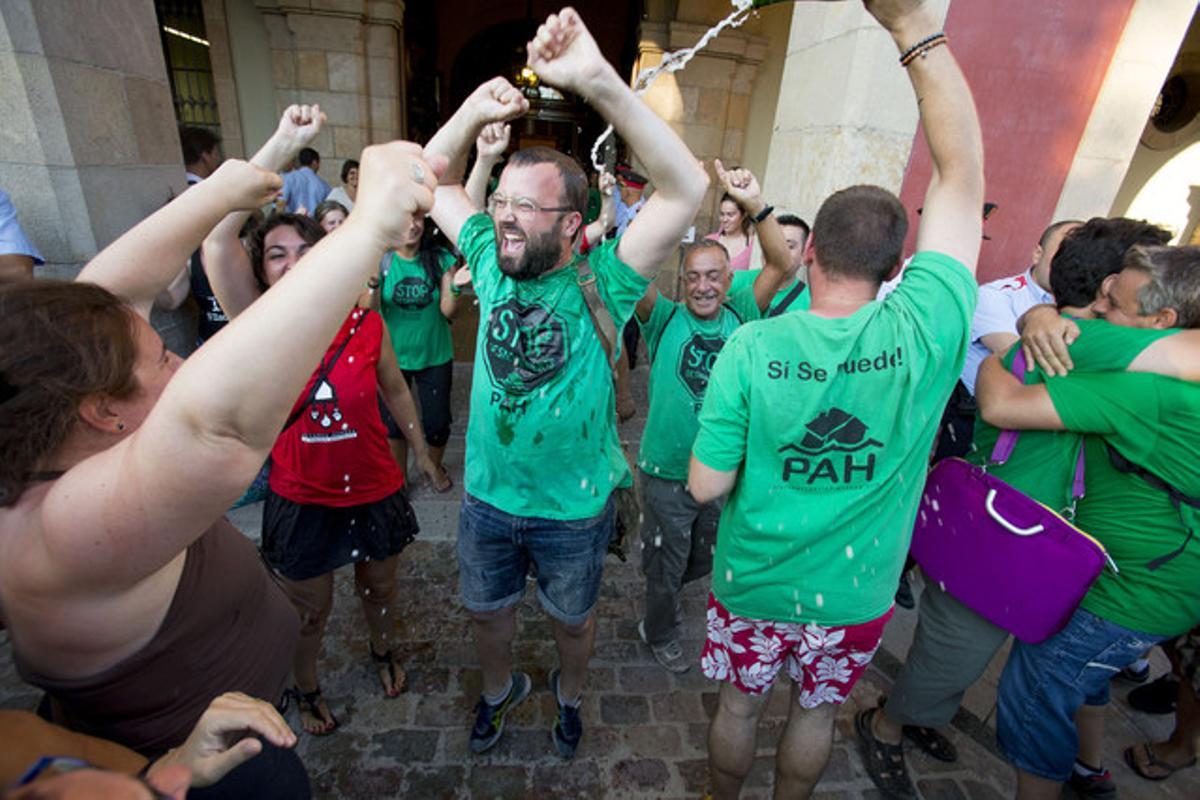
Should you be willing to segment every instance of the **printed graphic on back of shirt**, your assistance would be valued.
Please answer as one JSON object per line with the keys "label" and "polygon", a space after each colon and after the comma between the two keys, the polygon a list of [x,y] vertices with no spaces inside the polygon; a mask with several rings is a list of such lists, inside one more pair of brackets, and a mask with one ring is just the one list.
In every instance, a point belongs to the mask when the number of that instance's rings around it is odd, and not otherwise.
{"label": "printed graphic on back of shirt", "polygon": [[850,412],[835,407],[819,414],[805,426],[805,432],[800,442],[785,444],[777,451],[783,455],[781,481],[786,484],[828,488],[838,487],[857,488],[874,480],[876,460],[875,450],[883,447],[884,443],[870,436],[868,426]]}

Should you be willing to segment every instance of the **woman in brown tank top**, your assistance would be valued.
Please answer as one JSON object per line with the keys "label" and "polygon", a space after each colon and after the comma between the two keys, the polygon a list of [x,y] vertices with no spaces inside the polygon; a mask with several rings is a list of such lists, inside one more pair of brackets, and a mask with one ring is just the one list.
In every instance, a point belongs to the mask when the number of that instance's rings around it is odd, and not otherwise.
{"label": "woman in brown tank top", "polygon": [[[140,224],[89,262],[76,282],[38,281],[0,286],[0,567],[0,623],[8,628],[23,672],[49,689],[61,719],[144,752],[177,745],[215,692],[241,689],[261,695],[277,692],[286,680],[299,622],[249,546],[221,517],[259,470],[295,400],[383,254],[410,224],[412,213],[430,208],[436,176],[415,145],[394,142],[364,152],[358,205],[350,220],[309,252],[277,287],[181,365],[146,321],[152,304],[212,227],[231,211],[258,207],[272,200],[281,185],[277,175],[233,160]],[[300,146],[315,134],[322,119],[318,108],[291,107],[268,146]]]}

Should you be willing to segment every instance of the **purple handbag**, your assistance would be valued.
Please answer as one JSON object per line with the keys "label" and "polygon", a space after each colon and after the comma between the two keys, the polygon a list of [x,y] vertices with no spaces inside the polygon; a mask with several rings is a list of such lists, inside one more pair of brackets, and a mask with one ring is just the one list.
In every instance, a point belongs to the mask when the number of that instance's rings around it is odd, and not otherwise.
{"label": "purple handbag", "polygon": [[[976,466],[955,457],[940,461],[929,474],[919,508],[910,551],[928,578],[981,616],[1025,642],[1035,644],[1051,637],[1066,625],[1106,562],[1116,568],[1102,545],[1059,514],[987,472],[987,468]],[[991,456],[991,463],[1002,464],[1010,457],[1019,436],[1016,431],[1002,431]],[[1077,499],[1084,494],[1084,454],[1081,446],[1076,466],[1072,496]],[[1019,354],[1012,368],[1022,381],[1025,370],[1024,354]]]}

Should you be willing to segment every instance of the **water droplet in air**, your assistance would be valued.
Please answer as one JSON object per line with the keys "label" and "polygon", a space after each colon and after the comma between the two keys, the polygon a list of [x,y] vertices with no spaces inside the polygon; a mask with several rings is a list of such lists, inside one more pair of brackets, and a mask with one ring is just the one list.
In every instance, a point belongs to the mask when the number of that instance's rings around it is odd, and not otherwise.
{"label": "water droplet in air", "polygon": [[727,569],[725,578],[727,582],[732,582],[733,576],[732,570],[731,569]]}
{"label": "water droplet in air", "polygon": [[588,480],[584,477],[581,481],[581,489],[586,489],[588,484]]}
{"label": "water droplet in air", "polygon": [[346,483],[350,480],[350,476],[347,472],[345,475],[344,473],[343,479]]}
{"label": "water droplet in air", "polygon": [[845,549],[847,559],[854,559],[854,551],[852,546],[847,545]]}
{"label": "water droplet in air", "polygon": [[824,601],[823,594],[817,593],[815,597],[816,604],[819,608],[823,607]]}
{"label": "water droplet in air", "polygon": [[940,512],[940,507],[938,501],[934,498],[931,503],[932,510],[936,513]]}
{"label": "water droplet in air", "polygon": [[662,544],[662,536],[657,534],[654,538],[654,545],[656,548],[660,548]]}

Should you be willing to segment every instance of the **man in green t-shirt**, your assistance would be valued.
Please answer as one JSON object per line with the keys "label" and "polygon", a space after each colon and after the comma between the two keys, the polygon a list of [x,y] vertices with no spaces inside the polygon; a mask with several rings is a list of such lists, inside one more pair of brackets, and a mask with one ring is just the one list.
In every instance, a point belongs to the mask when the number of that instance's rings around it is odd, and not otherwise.
{"label": "man in green t-shirt", "polygon": [[711,366],[728,337],[743,322],[760,318],[791,271],[786,235],[761,196],[759,183],[747,169],[726,171],[718,159],[714,165],[724,190],[756,224],[766,262],[751,285],[729,295],[732,274],[729,255],[722,243],[709,239],[690,246],[683,261],[683,302],[669,301],[651,284],[634,311],[650,353],[649,408],[638,459],[639,481],[644,515],[642,565],[646,581],[645,612],[637,630],[661,666],[674,673],[686,672],[690,666],[677,639],[682,616],[678,595],[683,584],[709,575],[722,500],[698,504],[686,489],[689,456],[698,426],[697,416],[708,383]]}
{"label": "man in green t-shirt", "polygon": [[934,167],[913,257],[899,288],[881,303],[874,300],[882,281],[899,270],[908,215],[895,196],[877,187],[857,186],[835,193],[820,206],[805,252],[811,296],[811,311],[745,324],[731,335],[712,370],[689,471],[689,489],[699,503],[730,493],[720,520],[702,668],[708,677],[723,681],[707,744],[715,798],[736,797],[754,759],[757,722],[774,679],[786,664],[793,683],[793,703],[776,754],[775,795],[798,798],[811,792],[830,754],[835,711],[864,671],[880,642],[911,536],[928,456],[946,400],[962,368],[976,296],[974,272],[982,235],[983,174],[979,124],[971,94],[933,14],[919,0],[867,3],[867,9],[891,34],[920,102],[918,108]]}
{"label": "man in green t-shirt", "polygon": [[[1102,572],[1063,631],[1036,646],[1016,642],[1000,683],[998,736],[1001,748],[1018,769],[1018,793],[1028,797],[1056,796],[1062,783],[1072,772],[1077,738],[1074,721],[1082,706],[1101,707],[1107,702],[1109,678],[1141,656],[1152,644],[1181,634],[1200,620],[1200,542],[1192,538],[1200,523],[1200,514],[1186,499],[1200,496],[1200,479],[1194,469],[1194,454],[1200,446],[1200,385],[1183,379],[1200,378],[1197,331],[1188,331],[1152,344],[1136,361],[1164,366],[1163,351],[1170,352],[1170,377],[1129,373],[1086,373],[1079,370],[1038,385],[1020,385],[991,359],[980,370],[981,415],[992,424],[1002,427],[1065,430],[1087,434],[1085,452],[1088,492],[1078,505],[1077,524],[1104,544],[1121,573]],[[1107,279],[1093,310],[1111,322],[1138,328],[1200,327],[1200,248],[1138,247],[1127,253],[1124,271]]]}
{"label": "man in green t-shirt", "polygon": [[[795,311],[808,311],[810,303],[803,260],[804,247],[810,232],[810,227],[801,217],[791,214],[779,214],[776,219],[783,230],[790,258],[790,267],[786,279],[770,302],[769,306],[762,316],[768,318]],[[731,293],[735,293],[753,285],[762,270],[740,270],[733,274]]]}
{"label": "man in green t-shirt", "polygon": [[[523,148],[510,157],[484,215],[477,212],[460,183],[467,151],[485,125],[515,119],[529,108],[523,94],[500,77],[479,86],[424,149],[427,157],[443,154],[450,161],[431,216],[465,256],[481,309],[467,435],[465,494],[459,515],[458,548],[460,595],[470,614],[484,682],[469,743],[474,752],[484,752],[500,739],[506,714],[531,692],[530,676],[511,668],[516,606],[523,596],[531,564],[537,569],[538,599],[550,617],[560,661],[548,681],[559,706],[551,732],[559,755],[573,757],[582,735],[579,705],[595,633],[593,614],[614,521],[613,490],[631,478],[616,436],[610,363],[586,303],[576,248],[587,200],[587,179],[577,161],[547,148]],[[628,320],[660,264],[674,251],[706,192],[708,177],[677,134],[632,92],[603,55],[576,12],[568,9],[547,19],[529,45],[529,65],[545,83],[584,97],[635,153],[657,188],[622,238],[598,246],[587,255],[590,279],[617,330]]]}
{"label": "man in green t-shirt", "polygon": [[[918,624],[904,664],[885,703],[873,717],[872,735],[887,757],[886,775],[869,771],[878,786],[895,794],[915,795],[900,746],[904,736],[936,759],[953,762],[957,757],[953,744],[937,730],[950,724],[967,689],[979,679],[1010,634],[968,608],[934,582],[926,581],[918,612]],[[1123,370],[1132,366],[1148,346],[1174,331],[1114,326],[1093,319],[1092,307],[1105,277],[1121,271],[1126,250],[1138,244],[1165,242],[1166,230],[1135,220],[1095,218],[1073,229],[1057,246],[1048,278],[1061,301],[1053,316],[1076,319],[1087,334],[1075,340],[1070,352],[1079,368],[1089,371]],[[1082,437],[1072,432],[1025,431],[1005,464],[992,464],[991,456],[1001,431],[978,418],[972,426],[974,434],[967,460],[979,465],[988,465],[990,473],[1052,509],[1068,513],[1074,504],[1073,477]],[[1080,758],[1071,783],[1089,796],[1112,782],[1099,758],[1103,729],[1097,725],[1081,726]],[[1046,375],[1031,363],[1026,372],[1025,383],[1043,383]],[[1021,346],[1009,344],[1003,363],[1010,372]]]}

